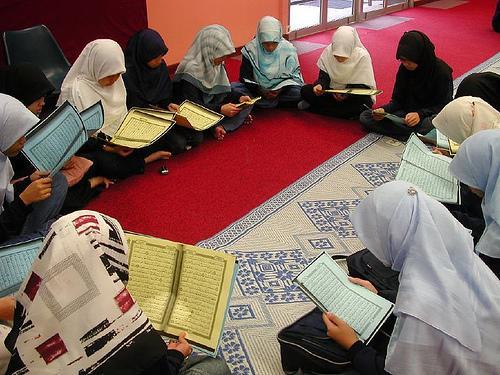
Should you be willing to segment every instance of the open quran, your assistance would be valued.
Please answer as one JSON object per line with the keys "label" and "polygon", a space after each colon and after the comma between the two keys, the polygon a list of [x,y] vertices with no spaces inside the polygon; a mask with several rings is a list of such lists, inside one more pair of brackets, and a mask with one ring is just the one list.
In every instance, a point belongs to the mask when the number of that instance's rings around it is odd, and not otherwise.
{"label": "open quran", "polygon": [[368,343],[392,312],[394,306],[391,302],[361,286],[350,282],[346,273],[328,254],[322,253],[299,274],[294,280],[309,298],[324,312],[331,312],[347,322],[355,331],[363,342]]}
{"label": "open quran", "polygon": [[156,329],[166,336],[177,337],[182,330],[188,332],[187,339],[190,343],[208,354],[215,356],[218,348],[237,270],[237,262],[234,256],[221,252],[132,233],[126,233],[129,249],[129,280],[127,288]]}
{"label": "open quran", "polygon": [[194,130],[201,131],[211,128],[223,119],[223,115],[188,100],[185,100],[179,107],[175,116],[175,120],[178,125],[194,129]]}

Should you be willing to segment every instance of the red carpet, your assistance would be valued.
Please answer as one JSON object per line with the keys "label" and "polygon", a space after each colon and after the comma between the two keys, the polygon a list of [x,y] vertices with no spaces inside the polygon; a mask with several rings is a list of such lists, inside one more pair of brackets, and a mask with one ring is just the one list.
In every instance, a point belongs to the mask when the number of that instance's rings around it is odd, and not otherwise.
{"label": "red carpet", "polygon": [[[295,110],[256,111],[254,123],[228,135],[222,143],[210,140],[198,147],[168,162],[170,173],[167,177],[158,174],[159,162],[149,166],[145,175],[133,177],[116,184],[90,204],[88,208],[100,211],[118,219],[125,229],[188,243],[195,243],[216,233],[248,212],[321,163],[351,144],[364,135],[358,123],[327,118]],[[379,98],[380,105],[389,99],[398,63],[395,59],[396,45],[403,31],[417,29],[426,32],[436,45],[437,54],[454,68],[454,77],[459,76],[493,55],[499,50],[498,35],[491,31],[490,18],[496,1],[487,0],[479,2],[473,2],[448,10],[417,8],[396,13],[414,20],[380,31],[358,29],[361,39],[372,55],[377,83],[384,92]],[[304,77],[307,82],[314,80],[317,74],[316,61],[322,50],[318,50],[300,56]],[[327,44],[331,38],[331,31],[302,39]],[[227,64],[230,79],[236,80],[239,64],[231,59]]]}

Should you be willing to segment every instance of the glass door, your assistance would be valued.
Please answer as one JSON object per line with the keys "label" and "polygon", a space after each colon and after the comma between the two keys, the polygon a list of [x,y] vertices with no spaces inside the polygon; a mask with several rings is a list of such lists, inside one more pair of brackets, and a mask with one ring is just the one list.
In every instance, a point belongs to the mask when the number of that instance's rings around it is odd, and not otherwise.
{"label": "glass door", "polygon": [[403,9],[413,4],[413,0],[289,0],[289,38],[292,40],[307,35],[335,28],[342,25],[364,20],[370,18],[383,14]]}
{"label": "glass door", "polygon": [[354,21],[354,10],[353,5],[355,0],[289,0],[289,21],[290,39],[294,39],[306,35],[334,28]]}

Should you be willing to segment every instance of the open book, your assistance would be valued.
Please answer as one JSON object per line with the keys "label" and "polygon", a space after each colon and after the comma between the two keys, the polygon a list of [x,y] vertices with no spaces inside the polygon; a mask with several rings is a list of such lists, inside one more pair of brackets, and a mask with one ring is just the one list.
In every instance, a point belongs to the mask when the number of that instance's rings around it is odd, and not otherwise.
{"label": "open book", "polygon": [[179,107],[175,115],[175,120],[178,125],[194,129],[194,130],[201,131],[211,128],[223,119],[223,115],[188,100],[185,100]]}
{"label": "open book", "polygon": [[323,92],[330,93],[348,94],[359,95],[365,95],[369,96],[378,95],[382,93],[383,91],[378,89],[356,88],[348,88],[344,89],[327,89]]}
{"label": "open book", "polygon": [[93,134],[102,126],[104,117],[101,103],[99,102],[79,114],[75,107],[74,107],[66,101],[45,119],[36,124],[26,135],[26,142],[22,151],[35,168],[40,171],[50,172],[51,176],[60,170],[64,165],[79,149],[88,139],[89,134]]}
{"label": "open book", "polygon": [[417,135],[412,134],[407,143],[402,158],[398,172],[395,179],[409,182],[422,189],[425,193],[442,202],[449,203],[460,204],[460,200],[459,181],[449,173],[449,166],[451,159],[445,156],[432,153],[423,142],[419,139]]}
{"label": "open book", "polygon": [[243,102],[236,104],[236,107],[242,107],[249,106],[254,104],[262,98],[261,96],[253,98],[251,100]]}
{"label": "open book", "polygon": [[182,330],[188,333],[187,339],[193,345],[214,356],[217,352],[237,270],[236,257],[225,253],[127,232],[127,239],[129,247],[129,280],[127,287],[155,328],[163,334],[176,338]]}
{"label": "open book", "polygon": [[461,145],[453,141],[446,136],[437,129],[433,129],[424,135],[417,134],[420,139],[427,143],[429,143],[446,152],[451,156],[455,155]]}
{"label": "open book", "polygon": [[151,109],[135,108],[130,109],[118,128],[112,135],[105,132],[107,141],[112,144],[136,149],[145,147],[150,145],[167,133],[175,125],[174,114],[169,112]]}
{"label": "open book", "polygon": [[361,286],[350,282],[347,275],[328,254],[322,253],[299,274],[294,280],[299,286],[323,312],[331,312],[347,322],[355,331],[363,342],[368,343],[390,315],[394,306],[391,302]]}
{"label": "open book", "polygon": [[43,242],[42,238],[5,246],[0,247],[0,298],[16,292],[29,272]]}

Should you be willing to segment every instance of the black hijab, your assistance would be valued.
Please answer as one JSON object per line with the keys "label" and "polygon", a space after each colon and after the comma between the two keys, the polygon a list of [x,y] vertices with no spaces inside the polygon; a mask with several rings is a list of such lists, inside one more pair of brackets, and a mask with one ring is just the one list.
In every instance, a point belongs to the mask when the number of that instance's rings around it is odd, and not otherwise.
{"label": "black hijab", "polygon": [[163,60],[159,67],[153,69],[148,67],[147,63],[152,60],[167,53],[168,49],[159,33],[151,29],[143,29],[132,36],[128,43],[125,53],[126,67],[126,72],[123,76],[124,81],[127,91],[127,104],[129,107],[133,106],[148,107],[150,104],[155,105],[172,97],[172,85],[166,64]]}
{"label": "black hijab", "polygon": [[27,107],[37,100],[53,92],[55,88],[53,86],[39,67],[30,63],[22,63],[6,67],[0,68],[0,93],[7,94],[21,101]]}
{"label": "black hijab", "polygon": [[464,96],[471,96],[478,97],[484,100],[498,111],[500,111],[500,75],[493,72],[484,72],[480,73],[473,73],[464,78],[458,87],[455,97],[456,98]]}
{"label": "black hijab", "polygon": [[433,88],[438,76],[448,75],[451,78],[452,69],[443,61],[436,57],[434,44],[430,40],[425,34],[419,31],[413,30],[404,33],[399,42],[396,54],[396,59],[406,59],[419,65],[414,71],[407,70],[401,63],[397,75],[393,97],[397,96],[396,100],[403,104],[407,109],[423,106],[428,102],[433,93]]}

